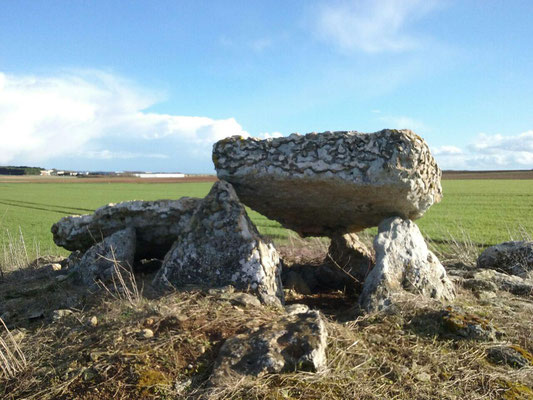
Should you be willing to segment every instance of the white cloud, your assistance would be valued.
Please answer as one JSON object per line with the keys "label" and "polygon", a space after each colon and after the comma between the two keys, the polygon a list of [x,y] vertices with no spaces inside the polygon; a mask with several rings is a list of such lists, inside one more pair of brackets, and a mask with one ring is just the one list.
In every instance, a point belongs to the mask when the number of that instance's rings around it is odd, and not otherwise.
{"label": "white cloud", "polygon": [[463,151],[459,148],[455,146],[449,146],[443,145],[445,146],[436,147],[432,149],[432,151],[434,155],[445,156],[453,156],[463,154]]}
{"label": "white cloud", "polygon": [[276,138],[284,136],[281,132],[277,132],[277,131],[275,132],[270,132],[272,133],[267,132],[261,133],[257,136],[260,138],[267,139],[272,138]]}
{"label": "white cloud", "polygon": [[529,169],[533,168],[533,129],[515,136],[506,136],[499,134],[492,135],[484,134],[479,134],[474,142],[470,144],[464,150],[454,146],[444,146],[433,148],[432,151],[442,169],[470,169],[474,170],[493,169]]}
{"label": "white cloud", "polygon": [[437,7],[439,0],[345,0],[320,6],[317,18],[317,26],[318,32],[323,38],[332,42],[340,48],[346,51],[360,50],[369,53],[375,53],[387,51],[399,52],[411,50],[420,46],[422,39],[411,33],[407,32],[407,27],[415,21],[422,18]]}
{"label": "white cloud", "polygon": [[219,119],[153,113],[145,110],[157,102],[159,96],[136,87],[133,83],[102,71],[75,71],[51,77],[35,76],[17,76],[0,73],[0,136],[2,143],[0,154],[0,164],[20,163],[35,164],[60,158],[111,159],[181,159],[184,166],[188,157],[205,157],[205,165],[210,165],[211,146],[215,141],[234,134],[248,135],[233,118]]}

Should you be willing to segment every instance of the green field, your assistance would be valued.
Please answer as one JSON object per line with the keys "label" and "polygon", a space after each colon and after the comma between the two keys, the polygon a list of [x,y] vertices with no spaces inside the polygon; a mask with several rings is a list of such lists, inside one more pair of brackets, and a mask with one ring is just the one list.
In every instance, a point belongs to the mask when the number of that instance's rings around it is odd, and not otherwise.
{"label": "green field", "polygon": [[[38,248],[41,254],[67,254],[67,252],[56,247],[53,243],[50,229],[51,225],[65,215],[90,213],[95,209],[108,203],[129,200],[153,200],[165,198],[175,199],[183,196],[204,197],[213,183],[6,183],[0,183],[0,253],[4,244],[22,232],[29,253],[35,254]],[[533,234],[533,180],[454,180],[443,181],[444,197],[442,202],[432,207],[426,215],[417,222],[428,239],[438,243],[447,241],[452,237],[462,240],[466,238],[479,246],[485,246],[514,238],[519,239]],[[278,224],[252,211],[250,215],[262,233],[270,236],[276,241],[283,241],[289,233]]]}

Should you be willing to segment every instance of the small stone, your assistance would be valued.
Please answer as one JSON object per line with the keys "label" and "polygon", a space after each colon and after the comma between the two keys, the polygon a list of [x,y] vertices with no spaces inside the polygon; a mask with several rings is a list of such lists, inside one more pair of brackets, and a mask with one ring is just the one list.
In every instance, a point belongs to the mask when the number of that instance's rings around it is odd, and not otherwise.
{"label": "small stone", "polygon": [[57,275],[55,278],[56,281],[58,282],[62,282],[68,279],[68,275]]}
{"label": "small stone", "polygon": [[533,355],[518,346],[498,346],[487,349],[487,356],[492,363],[501,364],[506,364],[514,368],[521,368],[533,365]]}
{"label": "small stone", "polygon": [[151,329],[145,328],[146,329],[142,329],[139,333],[139,337],[145,339],[149,339],[153,337],[154,337],[154,333]]}
{"label": "small stone", "polygon": [[421,372],[417,374],[416,373],[415,377],[418,381],[423,382],[429,382],[431,381],[431,377],[428,373],[424,372]]}
{"label": "small stone", "polygon": [[285,307],[286,312],[290,315],[305,313],[309,312],[309,308],[307,305],[303,304],[293,304]]}
{"label": "small stone", "polygon": [[471,340],[486,341],[494,341],[502,336],[502,333],[498,331],[490,321],[481,317],[471,314],[465,313],[459,309],[450,307],[447,307],[443,314],[443,322],[446,330],[453,335],[462,338]]}
{"label": "small stone", "polygon": [[95,327],[98,325],[98,318],[95,316],[91,316],[93,317],[89,318],[88,323],[90,326]]}
{"label": "small stone", "polygon": [[54,263],[46,265],[43,268],[48,271],[51,272],[53,272],[60,271],[62,268],[61,264],[57,263]]}
{"label": "small stone", "polygon": [[251,307],[260,307],[261,303],[257,297],[247,293],[235,293],[231,295],[230,296],[229,301],[234,305],[238,306]]}
{"label": "small stone", "polygon": [[53,311],[52,315],[52,319],[55,321],[57,321],[65,317],[73,314],[73,311],[68,309],[59,309],[61,310],[57,310]]}

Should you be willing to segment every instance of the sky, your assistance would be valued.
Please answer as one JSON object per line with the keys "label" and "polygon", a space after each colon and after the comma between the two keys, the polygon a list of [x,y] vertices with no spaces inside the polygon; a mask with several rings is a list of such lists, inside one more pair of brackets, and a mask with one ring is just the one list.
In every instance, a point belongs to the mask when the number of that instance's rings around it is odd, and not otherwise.
{"label": "sky", "polygon": [[299,133],[345,130],[373,132],[386,128],[410,129],[424,137],[442,169],[533,169],[533,2],[529,0],[290,0],[157,0],[116,1],[102,0],[1,0],[0,11],[0,165],[25,165],[74,170],[132,170],[201,173],[214,173],[211,154],[213,143],[227,136],[238,135],[266,138]]}

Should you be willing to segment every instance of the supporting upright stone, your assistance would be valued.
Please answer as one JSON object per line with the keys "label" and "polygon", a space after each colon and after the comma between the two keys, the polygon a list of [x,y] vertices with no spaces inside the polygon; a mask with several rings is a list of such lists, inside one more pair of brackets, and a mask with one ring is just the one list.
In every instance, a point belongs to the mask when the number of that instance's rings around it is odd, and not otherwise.
{"label": "supporting upright stone", "polygon": [[86,251],[79,261],[72,267],[72,271],[76,272],[78,281],[89,287],[95,288],[99,282],[106,284],[112,281],[117,269],[122,273],[123,269],[130,270],[133,264],[135,254],[136,236],[134,228],[128,228],[117,232],[109,236]]}
{"label": "supporting upright stone", "polygon": [[187,284],[208,285],[212,287],[231,285],[240,290],[254,292],[264,304],[283,304],[283,294],[281,282],[281,268],[279,256],[273,245],[261,237],[253,223],[249,219],[232,186],[228,182],[220,181],[214,184],[210,192],[197,208],[189,223],[184,229],[166,256],[161,269],[155,279],[155,284],[173,285],[177,286]]}
{"label": "supporting upright stone", "polygon": [[328,251],[328,257],[326,263],[334,265],[337,269],[341,269],[354,280],[356,285],[361,285],[370,271],[373,267],[375,262],[375,257],[371,250],[363,243],[355,233],[340,235],[336,235],[331,238],[331,242]]}
{"label": "supporting upright stone", "polygon": [[381,310],[393,305],[395,296],[405,291],[430,298],[449,301],[455,297],[455,289],[448,277],[444,268],[435,255],[428,248],[416,224],[411,221],[396,217],[384,220],[379,226],[379,230],[374,242],[374,248],[376,252],[376,264],[366,279],[360,298],[360,304],[362,308],[369,312]]}
{"label": "supporting upright stone", "polygon": [[424,140],[409,130],[390,130],[386,129],[372,134],[359,133],[354,131],[314,133],[263,140],[235,136],[219,141],[214,145],[213,158],[218,177],[231,183],[243,203],[271,219],[275,219],[285,227],[294,230],[303,236],[329,236],[360,231],[368,227],[377,226],[383,219],[393,216],[414,219],[421,217],[430,206],[441,199],[442,191],[440,183],[441,172]]}

